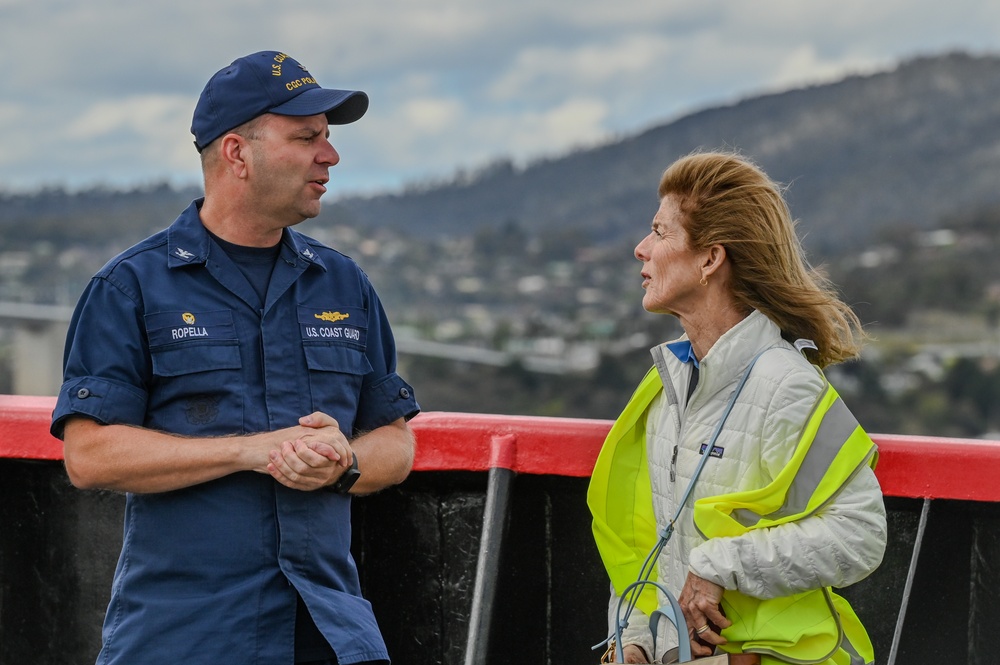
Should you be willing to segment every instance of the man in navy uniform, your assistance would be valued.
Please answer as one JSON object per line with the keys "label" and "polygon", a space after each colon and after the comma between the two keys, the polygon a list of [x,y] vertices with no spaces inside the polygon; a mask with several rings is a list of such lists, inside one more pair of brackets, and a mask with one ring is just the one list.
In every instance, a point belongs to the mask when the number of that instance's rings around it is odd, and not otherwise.
{"label": "man in navy uniform", "polygon": [[330,170],[340,159],[330,140],[329,126],[356,122],[368,108],[364,92],[322,88],[305,68],[284,53],[267,51],[240,58],[210,78],[197,104],[191,126],[204,171],[205,198],[194,201],[172,225],[112,259],[91,281],[80,300],[69,331],[64,361],[65,378],[53,416],[52,433],[63,438],[67,472],[75,486],[127,492],[123,547],[115,573],[98,662],[128,665],[350,663],[386,662],[389,658],[370,605],[362,596],[356,567],[350,553],[350,494],[369,493],[402,481],[411,469],[415,442],[406,421],[419,411],[412,389],[396,372],[395,344],[383,308],[368,278],[351,259],[290,228],[318,214]]}

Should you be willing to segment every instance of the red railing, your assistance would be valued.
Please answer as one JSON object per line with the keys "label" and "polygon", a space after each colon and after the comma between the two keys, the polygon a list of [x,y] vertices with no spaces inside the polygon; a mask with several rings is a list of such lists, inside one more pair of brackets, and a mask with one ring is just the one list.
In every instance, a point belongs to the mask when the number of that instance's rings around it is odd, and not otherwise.
{"label": "red railing", "polygon": [[[499,466],[526,474],[588,477],[611,421],[601,420],[432,412],[417,415],[412,423],[418,442],[414,471],[483,471]],[[875,434],[874,438],[880,449],[880,460],[876,470],[885,495],[912,498],[952,499],[993,502],[1000,501],[1000,442],[979,440]],[[0,458],[56,461],[62,459],[62,443],[49,434],[49,420],[56,399],[50,397],[0,396]]]}

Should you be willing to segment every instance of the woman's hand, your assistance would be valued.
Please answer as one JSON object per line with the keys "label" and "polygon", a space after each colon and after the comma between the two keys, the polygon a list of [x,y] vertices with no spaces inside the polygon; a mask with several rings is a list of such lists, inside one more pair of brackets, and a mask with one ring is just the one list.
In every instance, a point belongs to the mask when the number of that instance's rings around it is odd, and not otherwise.
{"label": "woman's hand", "polygon": [[635,663],[642,664],[649,663],[649,659],[643,650],[638,646],[634,644],[626,644],[623,648],[624,663]]}
{"label": "woman's hand", "polygon": [[713,655],[714,646],[724,644],[728,641],[717,632],[733,624],[722,612],[720,604],[724,588],[689,572],[678,600],[687,623],[693,657]]}

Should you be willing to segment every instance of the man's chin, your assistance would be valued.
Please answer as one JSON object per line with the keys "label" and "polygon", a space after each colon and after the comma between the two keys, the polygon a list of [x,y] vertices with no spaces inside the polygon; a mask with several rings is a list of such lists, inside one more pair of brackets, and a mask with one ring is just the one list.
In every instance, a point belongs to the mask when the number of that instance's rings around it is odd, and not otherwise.
{"label": "man's chin", "polygon": [[314,205],[305,206],[303,209],[299,210],[299,214],[301,217],[300,222],[317,217],[321,210],[321,203],[317,200]]}

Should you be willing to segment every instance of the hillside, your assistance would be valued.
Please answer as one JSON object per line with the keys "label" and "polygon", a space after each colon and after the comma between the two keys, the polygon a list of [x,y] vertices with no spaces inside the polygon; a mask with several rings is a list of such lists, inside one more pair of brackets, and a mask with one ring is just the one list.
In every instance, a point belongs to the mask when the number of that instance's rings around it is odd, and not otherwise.
{"label": "hillside", "polygon": [[[633,239],[642,231],[656,206],[655,189],[660,173],[674,159],[693,150],[733,146],[757,161],[776,179],[789,185],[788,198],[811,251],[826,255],[863,247],[886,226],[934,227],[946,215],[1000,203],[1000,57],[955,53],[906,61],[893,70],[866,76],[851,76],[839,82],[755,97],[729,105],[706,109],[607,144],[518,168],[501,159],[477,172],[437,185],[414,185],[401,192],[328,201],[316,226],[348,224],[362,231],[387,229],[413,237],[467,236],[480,229],[516,224],[533,236],[581,235],[599,244]],[[168,224],[197,190],[175,192],[164,186],[125,192],[94,190],[71,194],[55,188],[29,195],[0,194],[0,231],[5,232],[0,250],[40,240],[116,246]]]}
{"label": "hillside", "polygon": [[502,161],[464,181],[399,194],[341,200],[326,213],[365,227],[385,226],[408,234],[435,236],[467,234],[473,229],[513,222],[540,234],[568,228],[587,233],[597,242],[638,236],[656,207],[655,191],[660,173],[672,160],[695,149],[735,147],[760,163],[775,179],[790,185],[788,196],[794,215],[800,219],[808,248],[825,254],[864,246],[881,227],[903,223],[926,229],[955,209],[974,208],[1000,200],[1000,64],[1000,57],[974,57],[958,53],[910,61],[891,71],[868,76],[853,76],[837,83],[760,96],[723,107],[707,109],[610,144],[534,164],[519,170]]}

